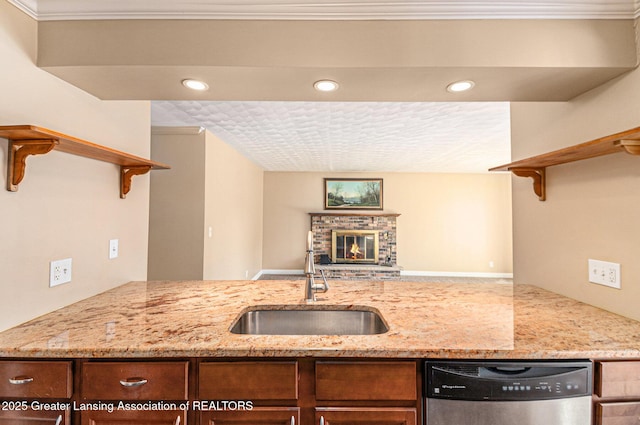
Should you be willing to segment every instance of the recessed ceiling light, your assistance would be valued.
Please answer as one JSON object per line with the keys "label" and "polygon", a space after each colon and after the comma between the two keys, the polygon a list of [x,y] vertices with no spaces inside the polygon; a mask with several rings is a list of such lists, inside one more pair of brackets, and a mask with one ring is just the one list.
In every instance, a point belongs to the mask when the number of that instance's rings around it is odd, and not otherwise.
{"label": "recessed ceiling light", "polygon": [[204,82],[198,80],[190,79],[184,79],[186,80],[182,80],[182,84],[186,87],[193,90],[204,91],[209,89],[209,86]]}
{"label": "recessed ceiling light", "polygon": [[319,91],[328,92],[334,91],[338,89],[339,86],[337,82],[329,80],[319,80],[314,83],[314,88]]}
{"label": "recessed ceiling light", "polygon": [[469,90],[473,88],[475,84],[473,81],[469,80],[465,80],[463,81],[459,81],[452,83],[447,86],[447,91],[452,92],[463,92]]}

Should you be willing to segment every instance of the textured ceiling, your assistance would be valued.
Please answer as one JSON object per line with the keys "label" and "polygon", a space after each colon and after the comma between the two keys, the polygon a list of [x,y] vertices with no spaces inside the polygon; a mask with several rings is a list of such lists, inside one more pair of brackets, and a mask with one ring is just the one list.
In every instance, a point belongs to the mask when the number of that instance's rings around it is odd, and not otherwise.
{"label": "textured ceiling", "polygon": [[639,0],[529,0],[525,1],[503,0],[453,0],[445,1],[423,0],[255,0],[206,0],[202,1],[178,0],[8,0],[26,12],[40,20],[95,19],[147,19],[151,18],[166,19],[172,18],[183,19],[195,18],[204,19],[465,19],[498,18],[517,19],[521,18],[550,19],[627,19],[638,15]]}
{"label": "textured ceiling", "polygon": [[348,172],[352,171],[381,172],[485,172],[490,168],[510,161],[509,103],[503,102],[448,103],[440,102],[244,102],[153,101],[152,106],[152,126],[200,126],[206,128],[267,171],[327,171]]}

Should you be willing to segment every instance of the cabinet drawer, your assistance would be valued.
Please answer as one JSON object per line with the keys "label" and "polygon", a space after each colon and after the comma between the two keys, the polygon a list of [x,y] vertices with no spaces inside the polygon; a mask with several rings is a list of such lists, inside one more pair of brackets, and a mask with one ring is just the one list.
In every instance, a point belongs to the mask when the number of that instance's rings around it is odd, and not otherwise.
{"label": "cabinet drawer", "polygon": [[640,421],[640,402],[620,402],[618,403],[598,403],[596,410],[596,425],[637,425]]}
{"label": "cabinet drawer", "polygon": [[614,361],[610,362],[598,362],[596,365],[596,393],[599,397],[606,398],[640,397],[640,361]]}
{"label": "cabinet drawer", "polygon": [[296,425],[300,424],[300,409],[291,407],[290,408],[280,407],[266,407],[262,408],[258,407],[251,410],[243,411],[214,411],[201,413],[200,425],[252,425],[259,424],[282,425]]}
{"label": "cabinet drawer", "polygon": [[62,425],[70,425],[70,410],[56,411],[34,411],[30,409],[26,411],[0,411],[0,425],[51,425],[55,424]]}
{"label": "cabinet drawer", "polygon": [[294,361],[290,362],[219,362],[201,363],[199,369],[199,395],[200,399],[222,400],[226,399],[247,400],[298,400],[298,364]]}
{"label": "cabinet drawer", "polygon": [[188,396],[188,362],[103,362],[98,363],[82,363],[82,380],[81,397],[85,400],[186,400]]}
{"label": "cabinet drawer", "polygon": [[416,364],[412,362],[316,362],[316,400],[328,400],[332,401],[345,400],[376,400],[380,401],[389,400],[405,401],[417,399],[417,379]]}
{"label": "cabinet drawer", "polygon": [[72,369],[71,362],[63,361],[1,361],[0,366],[0,397],[5,398],[70,398],[72,393]]}
{"label": "cabinet drawer", "polygon": [[115,411],[111,413],[104,410],[90,411],[80,413],[81,418],[80,425],[187,425],[187,416],[186,411],[174,410],[152,411],[154,412],[142,411]]}
{"label": "cabinet drawer", "polygon": [[356,424],[379,425],[387,425],[391,424],[398,425],[417,425],[417,410],[413,408],[377,408],[372,407],[368,408],[315,408],[315,423],[327,425],[351,425]]}

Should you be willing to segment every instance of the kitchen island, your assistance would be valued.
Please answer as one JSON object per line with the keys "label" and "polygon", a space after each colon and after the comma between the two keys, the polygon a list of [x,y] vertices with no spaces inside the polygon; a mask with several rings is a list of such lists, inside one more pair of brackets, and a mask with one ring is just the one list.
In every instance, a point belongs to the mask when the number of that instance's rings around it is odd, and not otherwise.
{"label": "kitchen island", "polygon": [[[640,323],[529,285],[338,281],[313,305],[314,309],[368,310],[381,314],[388,332],[371,335],[245,335],[229,331],[240,315],[257,306],[269,309],[304,309],[304,280],[292,281],[217,281],[131,282],[0,333],[0,423],[41,423],[46,420],[59,425],[103,425],[115,423],[177,425],[333,424],[420,425],[424,424],[424,359],[585,359],[594,360],[594,374],[593,423],[607,425],[620,418],[635,420],[640,402]],[[587,402],[587,417],[593,414]]]}
{"label": "kitchen island", "polygon": [[580,358],[605,359],[640,358],[640,322],[625,318],[530,285],[492,284],[459,284],[412,282],[332,282],[330,291],[319,296],[316,306],[362,307],[380,312],[390,330],[380,335],[233,335],[229,329],[238,316],[252,306],[268,306],[275,309],[293,305],[303,308],[304,282],[300,281],[210,281],[132,282],[45,315],[0,334],[0,356],[7,358],[110,358],[237,357],[406,358],[559,359]]}

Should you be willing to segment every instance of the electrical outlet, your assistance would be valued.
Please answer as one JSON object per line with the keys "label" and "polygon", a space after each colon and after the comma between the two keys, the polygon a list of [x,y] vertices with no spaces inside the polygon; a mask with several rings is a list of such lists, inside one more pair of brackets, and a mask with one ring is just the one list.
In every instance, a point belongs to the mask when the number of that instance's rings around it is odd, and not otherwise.
{"label": "electrical outlet", "polygon": [[50,280],[49,284],[51,288],[52,287],[69,282],[71,281],[72,271],[72,260],[73,259],[69,258],[61,260],[53,261],[50,262]]}
{"label": "electrical outlet", "polygon": [[589,280],[590,282],[615,288],[620,289],[621,287],[621,281],[620,264],[596,260],[588,259],[589,273]]}
{"label": "electrical outlet", "polygon": [[113,239],[109,241],[109,259],[114,259],[118,257],[119,247],[119,240],[117,239]]}

